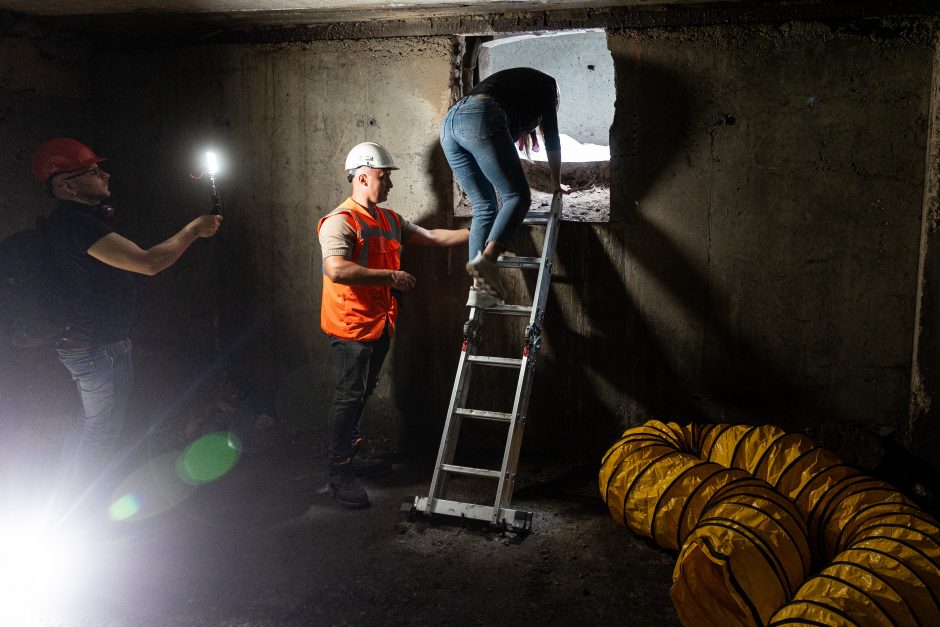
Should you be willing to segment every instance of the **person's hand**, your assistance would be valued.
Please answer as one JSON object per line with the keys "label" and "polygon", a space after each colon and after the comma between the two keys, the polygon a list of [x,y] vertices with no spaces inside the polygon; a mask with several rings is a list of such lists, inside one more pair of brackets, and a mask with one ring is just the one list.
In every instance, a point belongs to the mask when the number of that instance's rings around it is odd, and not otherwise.
{"label": "person's hand", "polygon": [[220,226],[222,219],[222,215],[202,215],[191,222],[190,224],[195,231],[198,237],[208,238],[216,234]]}
{"label": "person's hand", "polygon": [[553,193],[561,193],[567,195],[571,193],[571,189],[570,186],[564,184],[558,183]]}
{"label": "person's hand", "polygon": [[391,287],[405,293],[410,290],[415,286],[416,278],[408,273],[403,271],[391,271]]}

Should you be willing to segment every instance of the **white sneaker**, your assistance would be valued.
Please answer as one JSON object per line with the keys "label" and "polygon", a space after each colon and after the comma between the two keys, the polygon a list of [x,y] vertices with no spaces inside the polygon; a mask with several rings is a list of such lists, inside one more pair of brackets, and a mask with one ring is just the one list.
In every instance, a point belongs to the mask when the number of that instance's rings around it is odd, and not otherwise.
{"label": "white sneaker", "polygon": [[466,269],[469,274],[478,280],[479,285],[479,289],[500,299],[504,299],[505,291],[499,273],[499,267],[497,263],[484,256],[481,252],[472,260],[466,265]]}
{"label": "white sneaker", "polygon": [[501,299],[475,287],[471,287],[468,299],[466,306],[484,309],[503,305],[506,303]]}

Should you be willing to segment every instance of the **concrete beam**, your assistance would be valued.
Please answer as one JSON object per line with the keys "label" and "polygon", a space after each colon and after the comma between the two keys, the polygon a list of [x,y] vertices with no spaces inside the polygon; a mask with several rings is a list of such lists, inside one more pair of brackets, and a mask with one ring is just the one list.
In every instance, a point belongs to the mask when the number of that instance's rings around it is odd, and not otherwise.
{"label": "concrete beam", "polygon": [[66,18],[48,18],[53,25],[101,34],[110,41],[121,40],[144,45],[211,41],[221,43],[271,43],[420,36],[467,35],[592,28],[617,30],[736,24],[779,23],[796,20],[831,21],[940,14],[940,7],[932,0],[833,2],[805,1],[764,3],[724,2],[699,3],[675,2],[640,3],[630,2],[554,3],[551,10],[507,10],[516,5],[501,2],[415,9],[355,11],[307,11],[253,12],[250,16],[234,12],[203,13],[165,12],[144,17],[130,14],[70,16]]}

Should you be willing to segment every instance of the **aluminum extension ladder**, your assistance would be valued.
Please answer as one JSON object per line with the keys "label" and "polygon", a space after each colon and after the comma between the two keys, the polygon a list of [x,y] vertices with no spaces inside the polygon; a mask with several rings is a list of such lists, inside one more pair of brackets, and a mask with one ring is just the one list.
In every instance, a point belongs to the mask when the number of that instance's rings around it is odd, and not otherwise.
{"label": "aluminum extension ladder", "polygon": [[[500,267],[539,270],[532,306],[502,305],[489,308],[472,308],[464,327],[464,336],[453,389],[448,408],[442,437],[428,496],[408,497],[402,508],[406,513],[423,512],[426,516],[441,515],[489,522],[494,527],[520,532],[531,531],[533,513],[510,508],[523,432],[533,383],[535,366],[541,346],[541,332],[550,285],[555,250],[562,213],[561,194],[555,193],[549,211],[530,211],[523,224],[545,226],[541,257],[500,256]],[[453,465],[460,429],[465,419],[492,421],[506,424],[508,428],[500,470]],[[473,367],[496,367],[518,370],[518,376],[512,410],[508,413],[471,409],[466,406]],[[484,315],[528,316],[528,324],[525,330],[525,340],[520,359],[477,355],[479,336]],[[448,481],[453,476],[468,476],[493,479],[497,482],[495,500],[492,506],[455,501],[445,499]]]}

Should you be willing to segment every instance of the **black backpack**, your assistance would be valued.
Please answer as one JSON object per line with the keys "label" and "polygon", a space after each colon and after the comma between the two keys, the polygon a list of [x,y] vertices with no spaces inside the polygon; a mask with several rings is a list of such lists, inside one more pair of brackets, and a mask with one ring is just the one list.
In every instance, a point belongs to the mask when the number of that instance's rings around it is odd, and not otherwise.
{"label": "black backpack", "polygon": [[60,281],[54,267],[51,246],[43,228],[42,222],[38,220],[36,228],[13,233],[0,242],[0,342],[21,347],[34,347],[53,343],[64,336],[67,326],[67,307],[63,297]]}

